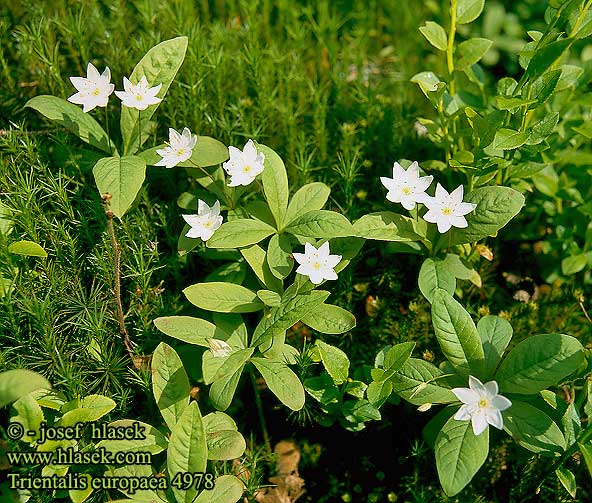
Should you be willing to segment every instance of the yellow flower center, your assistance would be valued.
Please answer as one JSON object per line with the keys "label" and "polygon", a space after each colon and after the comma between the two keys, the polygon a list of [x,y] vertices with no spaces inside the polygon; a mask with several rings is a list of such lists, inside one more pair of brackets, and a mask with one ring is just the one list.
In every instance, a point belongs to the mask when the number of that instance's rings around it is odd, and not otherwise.
{"label": "yellow flower center", "polygon": [[478,406],[481,408],[486,408],[488,405],[488,401],[485,399],[481,399],[480,401],[479,399]]}
{"label": "yellow flower center", "polygon": [[97,88],[95,88],[92,94],[95,96],[99,96],[100,94],[100,90],[97,86]]}
{"label": "yellow flower center", "polygon": [[403,194],[406,195],[410,195],[411,193],[411,189],[408,187],[404,187],[402,190]]}
{"label": "yellow flower center", "polygon": [[213,225],[212,224],[210,221],[206,221],[203,225],[205,226],[203,227],[209,228]]}
{"label": "yellow flower center", "polygon": [[251,166],[250,165],[246,165],[245,167],[244,165],[243,172],[246,173],[250,172],[251,168]]}
{"label": "yellow flower center", "polygon": [[181,156],[185,154],[185,149],[178,149],[177,153],[180,157]]}
{"label": "yellow flower center", "polygon": [[448,216],[450,216],[452,213],[452,209],[449,207],[444,207],[446,208],[442,208],[442,214]]}
{"label": "yellow flower center", "polygon": [[141,94],[136,94],[136,100],[138,101],[142,101],[143,98]]}
{"label": "yellow flower center", "polygon": [[315,262],[313,265],[313,267],[315,270],[319,270],[321,268],[321,264],[319,262]]}

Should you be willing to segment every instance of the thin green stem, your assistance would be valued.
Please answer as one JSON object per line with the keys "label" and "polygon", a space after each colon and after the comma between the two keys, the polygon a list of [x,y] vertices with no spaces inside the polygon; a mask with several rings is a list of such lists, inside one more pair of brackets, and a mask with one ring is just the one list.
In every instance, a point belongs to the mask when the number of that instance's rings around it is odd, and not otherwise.
{"label": "thin green stem", "polygon": [[[208,177],[214,186],[218,185],[217,184],[216,181],[208,171],[204,168],[196,163],[190,158],[188,161],[195,167],[197,168]],[[228,207],[229,205],[230,207],[228,197],[225,192],[223,190],[222,194],[224,197],[224,201]]]}
{"label": "thin green stem", "polygon": [[251,379],[254,391],[255,399],[256,406],[258,411],[259,419],[260,424],[266,448],[269,454],[272,452],[270,440],[267,429],[263,406],[255,374],[252,367],[249,365],[249,372]]}
{"label": "thin green stem", "polygon": [[454,72],[454,62],[453,55],[454,43],[456,31],[456,22],[457,0],[451,0],[450,14],[451,18],[451,24],[449,33],[446,53],[448,70],[450,82],[450,91],[451,95],[455,95],[455,83],[453,74]]}
{"label": "thin green stem", "polygon": [[112,152],[111,142],[109,128],[108,112],[107,108],[108,108],[106,105],[105,110],[105,124],[108,141],[109,150]]}
{"label": "thin green stem", "polygon": [[141,136],[142,132],[141,125],[141,112],[142,111],[138,110],[138,153],[141,149]]}

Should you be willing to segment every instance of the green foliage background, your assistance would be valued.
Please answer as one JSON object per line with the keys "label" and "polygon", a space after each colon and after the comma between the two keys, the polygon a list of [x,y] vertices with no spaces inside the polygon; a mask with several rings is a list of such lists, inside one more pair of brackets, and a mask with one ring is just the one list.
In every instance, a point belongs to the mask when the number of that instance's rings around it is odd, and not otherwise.
{"label": "green foliage background", "polygon": [[[427,19],[443,15],[439,1],[333,1],[314,2],[213,0],[139,1],[47,1],[3,3],[0,12],[0,210],[10,216],[12,231],[0,233],[0,275],[13,284],[0,299],[0,368],[24,367],[41,372],[69,397],[102,392],[118,402],[110,418],[128,417],[135,411],[148,418],[159,417],[150,395],[150,375],[131,367],[119,338],[112,292],[112,252],[91,170],[95,154],[81,152],[78,140],[23,107],[27,100],[41,93],[67,97],[74,92],[67,77],[84,74],[89,60],[100,69],[109,65],[117,88],[141,55],[158,42],[181,34],[190,37],[186,60],[157,114],[158,132],[146,146],[163,142],[169,126],[215,137],[227,145],[242,145],[250,137],[275,149],[285,161],[293,187],[320,180],[333,188],[330,205],[352,218],[388,208],[378,176],[388,176],[394,159],[436,159],[444,155],[416,131],[416,117],[430,115],[430,105],[409,77],[430,66],[440,66],[418,28]],[[393,492],[403,501],[442,501],[427,444],[420,440],[421,422],[412,406],[385,408],[384,421],[359,434],[319,432],[318,427],[300,430],[304,456],[302,470],[314,501],[333,501],[349,493],[360,501],[383,501]],[[124,305],[130,306],[125,318],[139,354],[150,354],[163,336],[151,322],[156,317],[191,312],[180,294],[185,285],[202,280],[219,264],[216,260],[177,255],[177,238],[183,226],[174,198],[183,190],[193,189],[182,172],[150,169],[136,204],[116,231],[122,248]],[[363,365],[382,345],[414,340],[427,360],[436,347],[427,304],[415,284],[420,263],[409,256],[388,254],[388,247],[368,243],[356,263],[341,275],[332,300],[357,314],[358,326],[351,334],[330,341],[348,353],[354,367]],[[520,302],[512,298],[517,289],[532,290],[537,283],[536,235],[523,232],[529,218],[521,215],[493,242],[494,262],[481,262],[482,289],[463,283],[464,303],[471,314],[504,313],[521,339],[535,333],[564,332],[586,341],[591,328],[580,306],[592,293],[586,274],[555,281],[536,302]],[[508,443],[491,453],[489,466],[458,501],[555,501],[566,494],[553,480],[536,496],[529,494],[545,464]],[[518,2],[487,1],[485,16],[469,29],[495,40],[486,68],[494,75],[515,75],[519,70],[516,53],[526,39],[526,31],[540,28],[546,2],[525,0]],[[48,259],[24,258],[7,252],[8,244],[20,238],[38,242],[48,251]],[[330,453],[347,442],[360,462],[349,466]],[[258,435],[239,405],[235,413],[244,420],[241,431]],[[577,496],[581,502],[591,495],[584,486]],[[273,419],[282,422],[286,414],[270,410]],[[313,408],[293,420],[315,417]],[[290,434],[272,424],[272,434]],[[184,354],[186,367],[196,355]],[[407,424],[404,434],[391,433]],[[538,204],[535,195],[526,204]]]}

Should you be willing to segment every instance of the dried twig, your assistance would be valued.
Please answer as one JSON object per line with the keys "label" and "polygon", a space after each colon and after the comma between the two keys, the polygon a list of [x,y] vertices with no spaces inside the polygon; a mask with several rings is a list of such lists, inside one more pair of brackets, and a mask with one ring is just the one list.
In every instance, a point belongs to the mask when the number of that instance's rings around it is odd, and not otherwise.
{"label": "dried twig", "polygon": [[112,195],[106,193],[102,195],[102,201],[107,219],[107,227],[114,253],[114,290],[117,309],[117,316],[120,333],[123,338],[124,345],[131,359],[135,360],[133,349],[133,345],[130,339],[125,323],[121,297],[121,272],[120,268],[121,250],[120,246],[116,239],[113,221],[114,213],[109,207]]}

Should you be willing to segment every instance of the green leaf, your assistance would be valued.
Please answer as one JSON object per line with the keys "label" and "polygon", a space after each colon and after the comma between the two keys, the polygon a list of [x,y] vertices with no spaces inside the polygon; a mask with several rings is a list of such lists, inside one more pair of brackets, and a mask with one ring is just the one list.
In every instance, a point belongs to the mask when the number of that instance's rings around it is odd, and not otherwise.
{"label": "green leaf", "polygon": [[418,281],[420,290],[424,296],[429,302],[433,301],[434,292],[438,289],[443,289],[451,295],[453,295],[456,287],[456,279],[443,260],[436,258],[427,258],[423,263],[420,269]]}
{"label": "green leaf", "polygon": [[294,260],[292,256],[292,248],[289,237],[284,234],[274,234],[269,241],[267,255],[267,262],[273,275],[279,279],[283,279],[287,277],[292,270],[294,264]]}
{"label": "green leaf", "polygon": [[588,260],[586,254],[579,254],[564,258],[561,262],[561,267],[563,275],[571,275],[581,271],[587,266]]}
{"label": "green leaf", "polygon": [[528,100],[520,98],[508,96],[496,96],[496,103],[497,107],[501,110],[513,110],[517,108],[522,106],[526,106],[534,103],[538,103],[536,99]]}
{"label": "green leaf", "polygon": [[72,410],[66,412],[59,421],[59,426],[68,427],[80,422],[92,422],[96,421],[108,413],[116,407],[116,403],[112,399],[102,395],[88,395],[80,400],[80,406]]}
{"label": "green leaf", "polygon": [[552,66],[555,62],[571,44],[573,40],[569,38],[557,40],[536,51],[534,55],[530,60],[524,76],[529,77],[530,81],[534,80],[543,74],[548,68]]}
{"label": "green leaf", "polygon": [[[142,76],[146,77],[150,87],[154,87],[163,84],[156,97],[163,99],[184,59],[188,43],[188,38],[184,36],[164,41],[150,49],[133,70],[129,78],[133,84],[138,83]],[[122,106],[120,125],[124,149],[124,154],[130,154],[136,152],[139,146],[147,137],[143,130],[142,141],[138,140],[139,112],[135,109]],[[140,112],[141,116],[141,124],[146,125],[160,104],[159,102]]]}
{"label": "green leaf", "polygon": [[444,372],[434,365],[422,359],[409,358],[401,368],[391,379],[393,386],[393,391],[409,402],[416,405],[421,405],[427,403],[440,403],[445,404],[457,401],[456,396],[451,392],[450,388],[445,382]]}
{"label": "green leaf", "polygon": [[236,503],[241,499],[243,492],[243,483],[236,477],[232,475],[223,475],[215,479],[215,487],[211,490],[203,490],[194,502],[195,503]]}
{"label": "green leaf", "polygon": [[25,107],[29,107],[34,109],[49,119],[58,123],[77,135],[80,139],[89,144],[100,149],[106,153],[118,155],[114,145],[110,143],[107,134],[95,119],[88,113],[84,113],[81,108],[63,99],[53,96],[44,95],[34,97],[25,104]]}
{"label": "green leaf", "polygon": [[563,486],[568,492],[572,498],[576,498],[577,485],[576,481],[575,476],[571,470],[561,467],[563,468],[557,468],[555,472],[559,480]]}
{"label": "green leaf", "polygon": [[455,66],[455,69],[462,71],[467,69],[480,60],[490,48],[492,44],[492,41],[484,38],[472,38],[460,43],[458,46],[456,55],[458,59]]}
{"label": "green leaf", "polygon": [[[168,439],[158,430],[149,424],[134,420],[128,419],[123,419],[114,421],[108,424],[108,428],[126,428],[127,431],[134,432],[134,438],[122,439],[105,439],[98,442],[97,447],[104,447],[107,451],[112,453],[121,452],[149,452],[152,454],[157,454],[167,449],[168,445]],[[136,431],[141,433],[135,437]]]}
{"label": "green leaf", "polygon": [[205,279],[206,282],[223,282],[240,284],[244,281],[247,271],[246,263],[242,260],[223,264],[207,275]]}
{"label": "green leaf", "polygon": [[505,128],[497,130],[493,141],[491,145],[494,149],[505,150],[511,150],[516,149],[525,144],[529,137],[528,133]]}
{"label": "green leaf", "polygon": [[[199,472],[205,472],[207,464],[208,454],[206,436],[201,414],[197,402],[192,401],[172,428],[169,446],[167,450],[167,468],[169,479],[173,480],[176,474]],[[194,485],[186,490],[180,489],[173,483],[172,488],[177,502],[192,503],[196,497],[198,492]]]}
{"label": "green leaf", "polygon": [[[219,141],[213,138],[206,136],[197,136],[197,140],[190,159],[180,163],[176,167],[181,167],[192,168],[196,165],[202,167],[214,166],[220,164],[228,159],[229,155],[227,147]],[[156,151],[166,148],[168,144],[162,144],[146,150],[136,155],[143,158],[148,166],[153,166],[163,158]]]}
{"label": "green leaf", "polygon": [[184,289],[183,292],[189,301],[196,306],[209,311],[228,313],[245,313],[258,311],[262,309],[263,305],[257,296],[256,293],[240,285],[220,282],[210,282],[208,283],[200,283],[192,285]]}
{"label": "green leaf", "polygon": [[314,182],[305,185],[298,190],[292,197],[289,203],[285,218],[285,222],[289,222],[311,210],[321,210],[326,203],[330,194],[330,190],[328,186],[320,182]]}
{"label": "green leaf", "polygon": [[250,360],[263,376],[269,389],[277,396],[282,403],[291,409],[296,411],[303,408],[305,401],[305,395],[304,388],[297,376],[285,363],[262,358],[255,357]]}
{"label": "green leaf", "polygon": [[430,44],[441,51],[446,51],[447,47],[447,36],[446,32],[442,26],[437,23],[430,21],[426,21],[424,26],[420,26],[419,30],[422,34],[428,41]]}
{"label": "green leaf", "polygon": [[503,412],[504,422],[504,430],[508,432],[518,444],[531,451],[537,453],[545,453],[550,454],[564,451],[566,447],[566,443],[563,434],[557,424],[546,414],[536,407],[527,403],[513,400],[510,408]]}
{"label": "green leaf", "polygon": [[298,217],[288,224],[284,231],[289,233],[305,237],[312,237],[329,239],[339,237],[348,237],[354,235],[352,226],[345,216],[333,211],[323,210],[312,210]]}
{"label": "green leaf", "polygon": [[256,149],[265,155],[264,168],[262,175],[263,188],[267,202],[276,222],[276,227],[279,231],[282,228],[288,205],[289,190],[286,169],[284,163],[277,153],[267,146],[259,144]]}
{"label": "green leaf", "polygon": [[261,283],[263,285],[270,290],[280,293],[283,289],[283,284],[281,280],[274,276],[268,264],[267,255],[264,249],[257,245],[244,248],[240,248],[240,252],[243,256]]}
{"label": "green leaf", "polygon": [[473,21],[479,17],[483,9],[486,0],[458,0],[456,10],[456,24],[467,24]]}
{"label": "green leaf", "polygon": [[372,405],[378,408],[382,406],[391,395],[393,386],[391,380],[383,380],[381,381],[372,381],[368,386],[366,392],[368,400]]}
{"label": "green leaf", "polygon": [[592,478],[592,442],[588,442],[587,444],[583,444],[579,443],[578,446],[583,457],[589,473]]}
{"label": "green leaf", "polygon": [[165,343],[161,342],[154,352],[151,363],[152,377],[152,387],[155,401],[168,427],[172,429],[177,423],[189,404],[189,393],[190,387],[187,375],[183,367],[182,362],[174,349]]}
{"label": "green leaf", "polygon": [[122,218],[125,213],[133,203],[144,181],[145,177],[146,165],[144,160],[136,156],[127,156],[125,157],[115,157],[103,158],[98,161],[93,168],[93,174],[98,189],[101,196],[107,193],[111,195],[111,198],[109,207],[117,217]]}
{"label": "green leaf", "polygon": [[238,385],[244,366],[243,365],[234,373],[214,382],[210,388],[209,393],[209,397],[214,407],[219,410],[225,410],[230,406]]}
{"label": "green leaf", "polygon": [[219,228],[207,242],[207,248],[237,248],[249,246],[257,243],[274,233],[276,229],[259,220],[251,219],[236,219],[225,223]]}
{"label": "green leaf", "polygon": [[575,372],[584,359],[583,349],[581,343],[573,337],[561,334],[544,334],[529,337],[514,347],[502,362],[495,376],[501,391],[524,394],[533,394],[559,383],[563,379]]}
{"label": "green leaf", "polygon": [[353,314],[343,308],[329,304],[321,304],[300,319],[304,324],[317,331],[326,334],[341,334],[352,330],[356,325],[356,320]]}
{"label": "green leaf", "polygon": [[206,339],[211,338],[226,340],[229,335],[209,321],[198,318],[187,316],[170,316],[168,317],[160,317],[152,320],[157,329],[169,336],[188,343],[208,347],[210,347]]}
{"label": "green leaf", "polygon": [[276,292],[268,290],[258,290],[257,295],[266,306],[273,307],[279,306],[281,303],[281,296]]}
{"label": "green leaf", "polygon": [[271,309],[268,315],[262,319],[255,329],[251,346],[256,346],[267,343],[272,338],[274,333],[278,331],[285,331],[299,321],[316,307],[324,302],[329,295],[329,291],[315,290],[304,294],[300,294],[280,305]]}
{"label": "green leaf", "polygon": [[306,392],[322,405],[326,405],[339,402],[341,398],[341,393],[338,387],[334,383],[331,377],[326,372],[317,377],[309,378],[304,381],[304,385]]}
{"label": "green leaf", "polygon": [[432,305],[432,320],[437,339],[445,356],[461,375],[480,375],[483,369],[485,357],[482,344],[476,327],[469,314],[449,293],[441,289],[435,289]]}
{"label": "green leaf", "polygon": [[213,460],[229,460],[239,458],[244,453],[246,446],[244,438],[238,431],[236,424],[232,418],[223,412],[213,412],[203,417],[203,422],[207,439],[208,451],[208,459]]}
{"label": "green leaf", "polygon": [[238,370],[242,368],[252,355],[254,351],[254,348],[246,348],[233,352],[231,355],[223,357],[214,357],[211,352],[204,353],[203,360],[203,375],[205,384],[209,384],[215,381],[220,380],[233,374]]}
{"label": "green leaf", "polygon": [[477,325],[477,330],[481,339],[485,356],[484,369],[484,373],[487,378],[491,377],[494,373],[513,335],[513,330],[511,324],[506,320],[497,316],[487,315],[480,319]]}
{"label": "green leaf", "polygon": [[532,83],[530,90],[530,95],[536,97],[538,104],[542,104],[546,102],[548,98],[552,95],[562,74],[561,69],[555,69],[544,73],[544,74]]}
{"label": "green leaf", "polygon": [[421,72],[413,76],[410,81],[418,84],[423,93],[430,99],[431,99],[430,93],[433,93],[444,90],[446,86],[433,72],[425,71],[426,72]]}
{"label": "green leaf", "polygon": [[537,145],[543,142],[554,131],[559,119],[559,114],[557,113],[547,115],[541,120],[534,124],[529,130],[529,135],[526,144],[529,145]]}
{"label": "green leaf", "polygon": [[82,479],[82,478],[86,479],[86,489],[69,489],[68,493],[73,503],[82,503],[87,500],[94,490],[92,486],[92,478],[90,474],[86,473],[81,473],[77,475]]}
{"label": "green leaf", "polygon": [[10,244],[8,247],[8,251],[12,253],[26,256],[47,257],[47,252],[38,244],[34,242],[25,240],[21,240]]}
{"label": "green leaf", "polygon": [[450,418],[444,425],[436,439],[435,448],[436,464],[440,482],[445,493],[450,497],[459,493],[463,488],[467,486],[483,464],[487,458],[489,447],[489,430],[487,429],[479,435],[474,434],[470,421],[460,421]]}
{"label": "green leaf", "polygon": [[374,380],[381,381],[387,380],[400,370],[410,358],[415,347],[416,343],[414,342],[406,342],[397,344],[389,349],[384,356],[383,366],[384,372],[379,378]]}
{"label": "green leaf", "polygon": [[[414,241],[421,240],[425,235],[425,225],[423,221],[418,222],[408,217],[387,211],[367,214],[354,222],[353,227],[355,235],[361,238],[398,242],[399,241]],[[424,226],[423,230],[420,226]]]}
{"label": "green leaf", "polygon": [[465,201],[473,203],[477,205],[476,209],[467,216],[468,227],[464,229],[453,229],[449,245],[472,243],[491,235],[494,235],[510,221],[513,217],[519,213],[525,202],[524,196],[519,192],[508,187],[495,186],[477,188],[466,196]]}
{"label": "green leaf", "polygon": [[[30,443],[37,439],[40,426],[45,419],[42,409],[33,395],[33,393],[20,397],[13,405],[13,407],[16,411],[18,415],[11,417],[10,422],[16,422],[21,424],[24,429],[24,434],[21,438],[21,440]],[[30,436],[29,432],[34,432]]]}
{"label": "green leaf", "polygon": [[348,379],[350,362],[346,354],[340,349],[334,346],[327,344],[321,340],[317,340],[316,345],[318,348],[323,365],[333,380],[335,384],[342,384]]}

